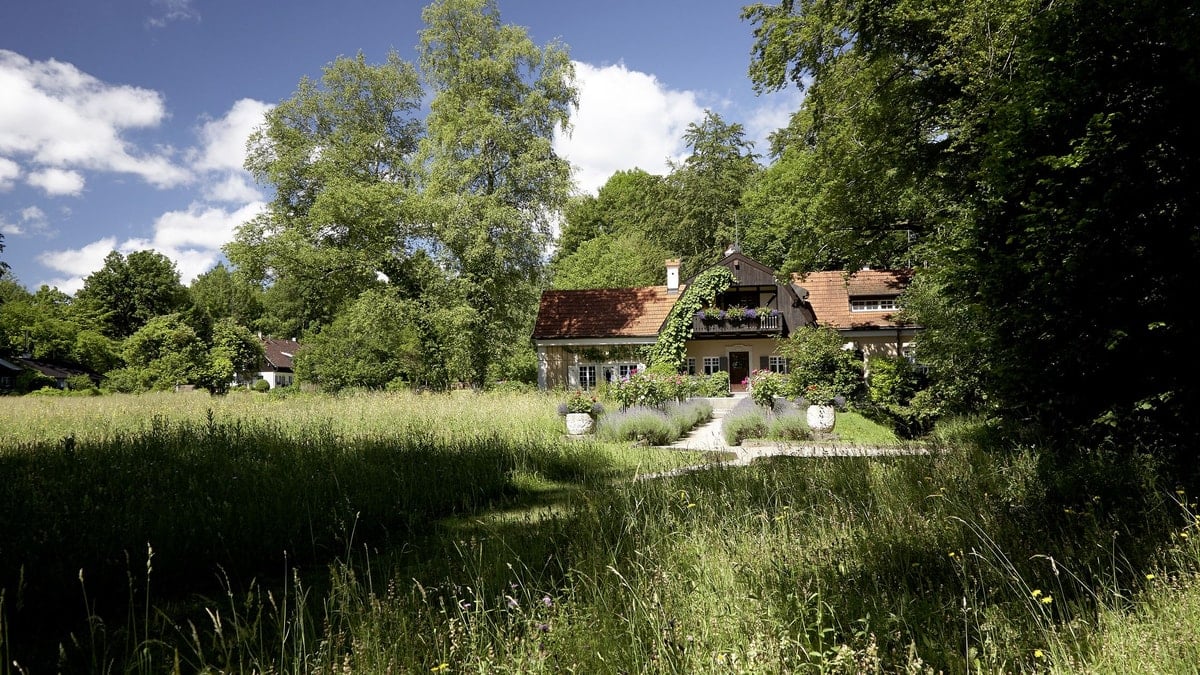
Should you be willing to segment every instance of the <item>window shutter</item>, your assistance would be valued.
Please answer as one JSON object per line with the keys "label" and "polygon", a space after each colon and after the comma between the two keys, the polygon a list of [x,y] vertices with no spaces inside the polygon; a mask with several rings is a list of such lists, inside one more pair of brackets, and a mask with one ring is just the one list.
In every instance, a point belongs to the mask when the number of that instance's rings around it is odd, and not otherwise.
{"label": "window shutter", "polygon": [[724,356],[719,357],[719,370],[728,372],[729,366],[728,358]]}
{"label": "window shutter", "polygon": [[759,370],[767,370],[769,367],[769,357],[764,355],[765,356],[760,356],[759,363]]}

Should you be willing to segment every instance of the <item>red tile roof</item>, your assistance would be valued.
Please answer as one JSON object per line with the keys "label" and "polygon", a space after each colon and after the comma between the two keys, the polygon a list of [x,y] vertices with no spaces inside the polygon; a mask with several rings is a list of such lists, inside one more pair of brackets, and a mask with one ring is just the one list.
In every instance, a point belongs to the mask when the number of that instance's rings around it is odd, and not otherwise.
{"label": "red tile roof", "polygon": [[812,307],[818,324],[829,325],[842,330],[866,328],[894,328],[900,326],[894,320],[893,311],[851,312],[850,298],[894,298],[902,292],[911,277],[910,272],[885,270],[863,270],[852,273],[847,277],[843,271],[811,272],[805,275],[793,274],[793,283],[808,291],[808,301]]}
{"label": "red tile roof", "polygon": [[675,302],[685,289],[681,286],[678,293],[668,294],[665,286],[639,288],[570,290],[548,290],[543,293],[533,334],[533,339],[560,339],[626,337],[655,337]]}
{"label": "red tile roof", "polygon": [[286,339],[264,338],[263,343],[264,351],[267,362],[271,369],[277,371],[291,371],[293,367],[293,358],[301,344],[294,340]]}

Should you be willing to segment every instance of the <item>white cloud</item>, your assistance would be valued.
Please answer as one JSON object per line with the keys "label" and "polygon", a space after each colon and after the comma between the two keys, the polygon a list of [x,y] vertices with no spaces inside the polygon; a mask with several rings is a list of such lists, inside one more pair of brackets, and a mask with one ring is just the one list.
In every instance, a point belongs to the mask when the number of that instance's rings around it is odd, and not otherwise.
{"label": "white cloud", "polygon": [[190,248],[197,248],[215,251],[232,239],[237,227],[260,213],[265,205],[261,202],[253,202],[233,211],[193,204],[185,211],[172,211],[159,216],[154,225],[155,235],[150,247],[165,253]]}
{"label": "white cloud", "polygon": [[38,256],[39,262],[47,267],[62,273],[68,276],[48,280],[40,282],[72,295],[82,287],[84,278],[103,266],[104,259],[116,246],[116,237],[106,237],[80,248],[54,251],[46,251]]}
{"label": "white cloud", "polygon": [[187,210],[166,212],[154,222],[154,238],[131,238],[119,243],[114,237],[106,237],[81,248],[46,252],[37,257],[42,264],[67,276],[43,282],[55,286],[67,293],[73,293],[83,286],[83,279],[103,266],[104,257],[113,249],[125,254],[140,250],[152,249],[164,255],[175,263],[183,284],[189,284],[197,276],[211,269],[221,256],[220,248],[232,239],[236,228],[261,213],[265,207],[264,202],[253,202],[234,210],[229,210],[196,204],[190,205]]}
{"label": "white cloud", "polygon": [[204,194],[206,199],[213,201],[231,203],[246,203],[260,200],[264,197],[261,192],[251,184],[247,176],[230,173],[220,182],[210,183],[205,187]]}
{"label": "white cloud", "polygon": [[29,222],[44,222],[46,217],[46,216],[43,210],[36,206],[29,206],[21,211],[22,220]]}
{"label": "white cloud", "polygon": [[751,113],[746,125],[747,137],[755,143],[755,150],[763,159],[770,152],[769,135],[777,130],[787,127],[793,113],[799,109],[803,100],[803,94],[793,87],[779,92],[763,95],[758,99],[761,103]]}
{"label": "white cloud", "polygon": [[253,99],[241,99],[235,103],[223,117],[205,120],[197,132],[202,145],[189,151],[188,156],[196,172],[202,174],[204,183],[203,191],[205,198],[214,201],[241,204],[262,200],[262,194],[254,187],[250,174],[243,169],[247,153],[246,147],[248,138],[254,130],[264,122],[265,116],[273,106]]}
{"label": "white cloud", "polygon": [[158,92],[133,86],[108,84],[80,70],[73,65],[55,60],[33,61],[14,52],[0,49],[0,126],[0,152],[41,169],[106,171],[132,174],[159,188],[176,186],[190,179],[189,172],[171,162],[169,151],[142,152],[122,136],[127,130],[157,127],[167,116],[162,96]]}
{"label": "white cloud", "polygon": [[162,28],[172,21],[187,20],[200,20],[200,14],[192,5],[192,0],[152,0],[152,4],[159,10],[155,15],[147,18],[146,25],[152,28]]}
{"label": "white cloud", "polygon": [[0,218],[0,234],[12,236],[18,236],[24,234],[24,229],[20,226],[14,223],[10,223]]}
{"label": "white cloud", "polygon": [[666,174],[669,170],[668,161],[680,161],[687,155],[682,136],[688,125],[703,118],[703,107],[698,103],[696,92],[670,90],[653,75],[629,70],[622,64],[599,67],[576,61],[577,85],[579,89],[579,106],[572,118],[573,130],[569,137],[556,133],[555,148],[558,153],[568,158],[576,169],[575,178],[580,189],[594,193],[617,170],[639,168],[654,173]]}
{"label": "white cloud", "polygon": [[245,161],[247,140],[255,128],[263,124],[266,115],[274,106],[252,99],[242,99],[237,101],[223,117],[205,121],[198,132],[204,146],[199,151],[194,167],[201,170],[242,170]]}
{"label": "white cloud", "polygon": [[0,157],[0,191],[8,191],[13,185],[16,178],[20,176],[21,170],[19,165],[15,162],[4,157]]}
{"label": "white cloud", "polygon": [[53,168],[31,172],[25,181],[29,184],[40,188],[49,196],[61,196],[66,195],[75,196],[81,193],[85,184],[84,177],[79,172]]}

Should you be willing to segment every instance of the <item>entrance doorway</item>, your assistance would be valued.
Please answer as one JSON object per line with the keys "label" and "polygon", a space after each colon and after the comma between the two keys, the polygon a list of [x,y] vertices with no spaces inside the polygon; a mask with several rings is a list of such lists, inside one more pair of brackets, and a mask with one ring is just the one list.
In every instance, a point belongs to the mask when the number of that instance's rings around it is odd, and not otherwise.
{"label": "entrance doorway", "polygon": [[745,391],[745,387],[742,383],[747,379],[750,373],[750,354],[746,351],[731,351],[729,354],[729,368],[731,389],[735,391]]}

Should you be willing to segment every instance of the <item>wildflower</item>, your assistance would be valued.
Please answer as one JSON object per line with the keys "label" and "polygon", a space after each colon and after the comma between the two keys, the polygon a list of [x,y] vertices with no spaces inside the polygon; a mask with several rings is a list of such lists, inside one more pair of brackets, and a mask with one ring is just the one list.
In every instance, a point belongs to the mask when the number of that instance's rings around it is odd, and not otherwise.
{"label": "wildflower", "polygon": [[1035,649],[1033,654],[1035,658],[1040,659],[1044,659],[1045,657],[1043,650],[1039,649]]}
{"label": "wildflower", "polygon": [[443,662],[431,668],[431,672],[439,673],[447,671],[449,668],[449,663]]}
{"label": "wildflower", "polygon": [[537,628],[539,632],[545,633],[550,631],[550,626],[546,623],[540,623]]}
{"label": "wildflower", "polygon": [[553,601],[551,597],[546,594],[542,599],[543,605],[548,608],[553,607]]}
{"label": "wildflower", "polygon": [[511,609],[515,609],[519,606],[519,602],[512,596],[506,595],[507,602],[507,606]]}
{"label": "wildflower", "polygon": [[1037,598],[1042,596],[1043,594],[1041,590],[1039,589],[1034,589],[1031,593],[1032,597]]}
{"label": "wildflower", "polygon": [[690,509],[695,508],[697,504],[693,503],[688,503],[687,508]]}
{"label": "wildflower", "polygon": [[1185,531],[1186,532],[1181,532],[1180,535],[1181,538],[1185,539],[1189,538],[1189,534]]}
{"label": "wildflower", "polygon": [[1155,575],[1151,573],[1152,574],[1146,574],[1145,577],[1146,580],[1151,580],[1155,579]]}
{"label": "wildflower", "polygon": [[1045,605],[1050,605],[1053,601],[1053,597],[1048,595],[1042,598],[1041,598],[1040,602]]}

